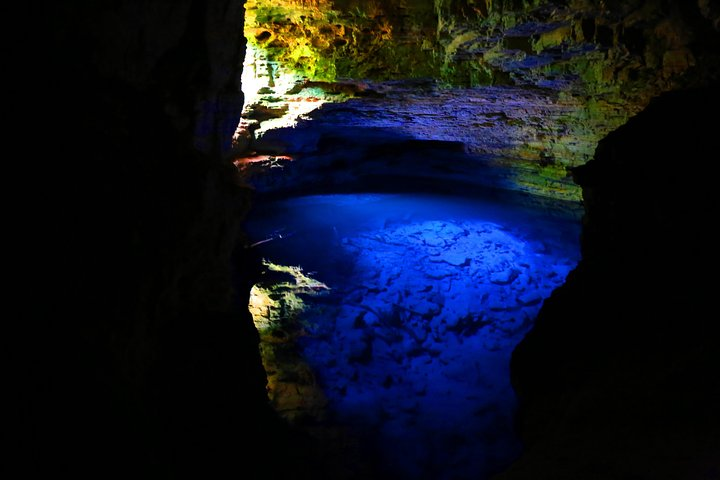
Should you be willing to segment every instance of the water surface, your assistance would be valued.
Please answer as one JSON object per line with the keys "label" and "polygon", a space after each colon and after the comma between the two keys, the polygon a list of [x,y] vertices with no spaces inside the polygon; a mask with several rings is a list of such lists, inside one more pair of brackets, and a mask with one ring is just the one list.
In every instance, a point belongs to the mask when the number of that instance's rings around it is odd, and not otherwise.
{"label": "water surface", "polygon": [[[293,198],[257,205],[247,222],[245,229],[263,257],[274,264],[296,266],[325,288],[314,288],[316,294],[302,296],[306,308],[297,316],[303,331],[294,342],[299,356],[307,363],[327,403],[322,407],[326,419],[348,428],[360,439],[363,451],[390,479],[483,479],[501,470],[520,453],[520,445],[513,433],[514,396],[509,381],[509,361],[512,350],[530,327],[545,298],[562,283],[579,258],[579,219],[483,199],[406,193],[316,195]],[[297,386],[289,404],[302,408],[303,389]]]}

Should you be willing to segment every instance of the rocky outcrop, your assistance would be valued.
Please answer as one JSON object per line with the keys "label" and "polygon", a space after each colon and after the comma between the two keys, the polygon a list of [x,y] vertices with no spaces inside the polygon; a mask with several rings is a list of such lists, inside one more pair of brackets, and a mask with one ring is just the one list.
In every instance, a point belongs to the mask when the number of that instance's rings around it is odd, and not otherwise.
{"label": "rocky outcrop", "polygon": [[[433,3],[411,1],[389,4],[359,1],[268,2],[261,0],[248,3],[249,58],[246,65],[248,100],[238,135],[242,140],[238,149],[250,153],[297,153],[284,150],[268,150],[261,138],[271,128],[283,128],[274,135],[294,135],[288,131],[298,117],[322,105],[358,97],[340,108],[348,118],[353,111],[361,123],[378,108],[366,98],[377,94],[363,82],[394,81],[395,91],[379,102],[386,124],[403,125],[412,141],[438,140],[464,143],[467,150],[500,165],[497,175],[511,179],[501,186],[551,198],[579,200],[580,192],[571,182],[567,169],[588,162],[598,141],[642,109],[651,98],[665,91],[706,84],[718,76],[720,35],[717,29],[717,13],[706,1],[692,5],[666,0],[646,2],[530,1],[471,2],[438,0]],[[493,99],[495,90],[486,86],[514,87],[517,98],[503,98],[501,111],[494,117],[477,105]],[[438,85],[423,97],[410,79],[432,79]],[[360,88],[338,92],[337,81],[362,83]],[[497,145],[488,145],[487,136],[508,140],[499,153]],[[297,161],[315,162],[314,152],[303,151]],[[487,170],[463,172],[463,176],[487,177]],[[398,83],[414,91],[411,95],[398,94]],[[447,168],[454,169],[453,156],[449,156]],[[363,157],[347,162],[351,165],[367,160]],[[272,118],[262,118],[268,110],[274,111]],[[438,123],[439,131],[427,125]],[[294,115],[283,122],[277,118]]]}
{"label": "rocky outcrop", "polygon": [[367,84],[363,96],[338,103],[327,103],[297,122],[294,127],[269,130],[253,141],[251,146],[258,151],[295,158],[293,162],[281,162],[282,170],[246,162],[240,166],[244,177],[258,191],[269,192],[308,188],[350,188],[355,184],[383,178],[396,188],[414,179],[423,180],[434,188],[452,183],[461,184],[470,189],[485,188],[517,191],[576,203],[581,193],[566,168],[584,164],[591,156],[599,135],[607,133],[628,117],[621,106],[604,103],[584,104],[577,99],[546,90],[512,86],[497,86],[469,88],[444,88],[431,81],[407,82]]}
{"label": "rocky outcrop", "polygon": [[671,93],[652,101],[648,108],[600,142],[594,160],[573,172],[583,191],[586,208],[583,232],[583,260],[564,285],[545,302],[534,327],[513,353],[512,376],[521,404],[518,428],[526,444],[526,454],[500,479],[652,478],[657,479],[717,479],[720,465],[720,418],[716,406],[720,398],[720,387],[714,367],[720,362],[716,346],[720,338],[719,326],[713,315],[713,287],[706,276],[717,250],[710,232],[714,208],[714,179],[702,165],[714,143],[715,127],[704,119],[720,106],[720,89]]}

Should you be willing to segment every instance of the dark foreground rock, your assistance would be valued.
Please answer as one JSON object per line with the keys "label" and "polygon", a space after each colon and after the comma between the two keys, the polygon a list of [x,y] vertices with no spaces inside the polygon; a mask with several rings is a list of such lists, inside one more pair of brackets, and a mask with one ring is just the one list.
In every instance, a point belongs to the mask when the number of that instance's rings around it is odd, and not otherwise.
{"label": "dark foreground rock", "polygon": [[[720,382],[717,376],[719,327],[713,311],[714,287],[711,279],[717,257],[717,245],[712,230],[716,201],[714,176],[708,170],[717,128],[707,120],[720,106],[718,89],[681,92],[664,96],[599,143],[595,159],[573,172],[583,190],[586,211],[583,238],[583,260],[564,285],[545,302],[534,328],[515,350],[511,367],[514,385],[521,403],[518,428],[527,446],[525,455],[500,479],[720,479]],[[696,166],[685,172],[678,170],[689,163]]]}

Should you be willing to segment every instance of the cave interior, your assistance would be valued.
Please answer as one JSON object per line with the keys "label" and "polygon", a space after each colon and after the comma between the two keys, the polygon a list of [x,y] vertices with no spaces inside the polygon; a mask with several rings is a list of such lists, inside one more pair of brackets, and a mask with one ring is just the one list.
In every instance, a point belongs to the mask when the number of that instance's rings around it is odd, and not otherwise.
{"label": "cave interior", "polygon": [[86,478],[454,479],[533,480],[623,479],[720,480],[720,328],[713,318],[717,204],[714,188],[720,94],[720,7],[716,2],[659,0],[397,0],[128,0],[64,3],[39,0],[7,9],[8,110],[18,183],[10,205],[11,299],[19,304],[6,319],[10,408],[3,468],[11,478],[41,478],[50,474]]}

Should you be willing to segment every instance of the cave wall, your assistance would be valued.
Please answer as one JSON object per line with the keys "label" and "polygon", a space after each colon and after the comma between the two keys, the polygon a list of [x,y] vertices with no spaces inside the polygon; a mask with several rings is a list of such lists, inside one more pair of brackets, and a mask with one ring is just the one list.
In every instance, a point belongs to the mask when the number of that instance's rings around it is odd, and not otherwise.
{"label": "cave wall", "polygon": [[[13,303],[4,340],[7,344],[11,427],[3,432],[10,446],[2,462],[7,478],[44,478],[50,475],[78,478],[205,478],[228,474],[244,478],[257,478],[261,469],[269,475],[300,475],[284,470],[306,464],[303,446],[289,449],[290,432],[282,427],[268,405],[257,335],[246,307],[254,263],[240,248],[240,224],[249,204],[249,192],[236,184],[236,171],[225,158],[243,101],[238,82],[244,49],[242,0],[164,2],[148,0],[104,2],[34,2],[8,6],[2,44],[7,46],[5,86],[9,134],[14,149],[7,178],[13,178],[10,226]],[[289,463],[272,462],[285,451]]]}
{"label": "cave wall", "polygon": [[[244,42],[233,26],[242,24],[242,2],[234,0],[160,2],[147,0],[105,2],[35,2],[7,7],[5,90],[10,123],[7,149],[11,298],[6,319],[5,347],[12,420],[21,425],[3,432],[11,445],[2,468],[17,478],[42,476],[190,478],[232,471],[243,477],[303,478],[308,470],[323,476],[311,443],[280,426],[266,403],[264,374],[257,351],[257,336],[245,307],[247,291],[232,288],[251,278],[254,261],[235,249],[242,214],[248,207],[248,192],[235,184],[235,170],[224,163],[232,121],[243,100],[236,83]],[[712,375],[718,328],[707,318],[713,291],[701,280],[714,237],[704,228],[712,222],[713,186],[707,171],[715,131],[690,106],[718,110],[704,93],[673,97],[615,134],[602,144],[595,162],[574,172],[588,203],[585,259],[571,280],[546,303],[536,328],[514,355],[514,382],[523,405],[520,428],[530,450],[506,478],[606,478],[622,471],[625,460],[640,479],[658,471],[655,478],[712,477],[712,447],[717,445],[717,383]],[[708,2],[699,2],[702,20],[717,30],[717,13]],[[616,447],[617,438],[631,439]]]}
{"label": "cave wall", "polygon": [[[476,179],[484,176],[488,167],[501,178],[494,186],[562,200],[579,201],[582,194],[567,170],[591,160],[597,142],[641,110],[651,98],[663,92],[707,84],[717,78],[720,71],[718,9],[707,2],[677,2],[670,0],[619,2],[561,1],[403,1],[387,3],[372,1],[253,1],[248,3],[247,38],[255,57],[246,67],[256,70],[255,91],[248,91],[249,103],[243,115],[242,147],[254,153],[290,155],[311,164],[319,159],[306,144],[299,150],[260,138],[301,102],[342,103],[338,110],[347,110],[381,128],[402,128],[413,138],[463,143],[466,153],[475,157]],[[396,86],[410,79],[434,82],[436,87],[422,95],[408,95]],[[515,88],[516,96],[497,100],[489,86]],[[371,96],[386,97],[392,108],[380,111]],[[325,106],[312,114],[313,122],[322,121]],[[488,112],[484,100],[502,105]],[[294,135],[288,126],[274,136]],[[468,101],[461,106],[452,105],[457,96]],[[445,124],[466,126],[470,128],[445,129]],[[455,156],[447,155],[450,169]],[[544,97],[538,106],[533,96]],[[333,135],[350,126],[344,123]]]}
{"label": "cave wall", "polygon": [[618,88],[632,86],[650,92],[634,94],[647,97],[684,79],[679,76],[700,61],[707,61],[706,38],[718,26],[718,9],[705,1],[683,4],[669,0],[610,2],[539,0],[517,1],[475,1],[455,0],[378,2],[374,1],[285,0],[281,1],[253,0],[247,3],[247,34],[250,44],[264,51],[275,68],[288,70],[313,81],[344,79],[379,80],[417,78],[434,78],[453,86],[517,84],[554,87],[585,94],[609,93],[632,96]]}
{"label": "cave wall", "polygon": [[716,206],[714,179],[703,165],[712,155],[717,127],[706,119],[720,107],[720,87],[669,93],[654,99],[645,110],[600,141],[593,160],[574,170],[574,178],[582,186],[585,209],[582,239],[582,262],[544,304],[533,329],[514,351],[511,366],[513,383],[520,401],[518,429],[527,447],[524,456],[498,479],[650,478],[655,479],[720,479],[720,382],[717,375],[720,328],[714,314],[714,288],[708,276],[717,262],[717,245],[711,232]]}
{"label": "cave wall", "polygon": [[43,13],[54,22],[62,17],[66,23],[55,39],[65,45],[63,53],[57,60],[61,64],[70,54],[83,55],[81,60],[91,64],[100,76],[116,79],[138,90],[149,91],[164,103],[165,112],[177,129],[193,130],[195,147],[204,152],[228,152],[229,139],[236,126],[243,99],[240,90],[240,76],[245,43],[241,26],[244,18],[243,2],[235,1],[202,2],[186,0],[179,2],[120,2],[112,7],[88,6],[74,14],[68,14],[67,7],[54,5],[47,7]]}

